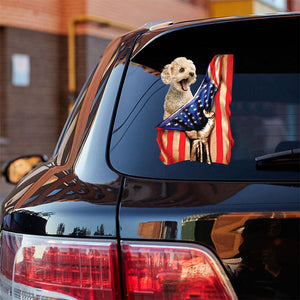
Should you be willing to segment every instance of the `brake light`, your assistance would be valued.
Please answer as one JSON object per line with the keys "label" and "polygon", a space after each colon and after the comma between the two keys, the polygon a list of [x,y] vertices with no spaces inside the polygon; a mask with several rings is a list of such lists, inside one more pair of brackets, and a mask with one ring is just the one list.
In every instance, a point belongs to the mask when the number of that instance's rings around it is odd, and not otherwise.
{"label": "brake light", "polygon": [[152,243],[135,243],[125,242],[122,246],[123,260],[124,264],[123,275],[126,290],[125,293],[129,300],[138,299],[148,300],[152,299],[180,299],[184,300],[189,299],[236,299],[236,296],[228,279],[221,266],[215,256],[205,248],[200,246],[192,246],[185,244],[163,243],[159,243],[159,246]]}
{"label": "brake light", "polygon": [[[102,240],[44,237],[18,234],[2,231],[0,249],[0,299],[38,299],[49,300],[55,299],[68,300],[81,299],[86,300],[121,299],[121,291],[117,244],[116,240]],[[121,256],[123,276],[123,297],[128,300],[154,300],[159,299],[163,300],[214,299],[237,299],[234,291],[222,267],[215,256],[207,249],[198,245],[158,242],[160,243],[126,241],[121,243]]]}
{"label": "brake light", "polygon": [[84,239],[80,240],[57,238],[39,237],[2,232],[1,237],[1,248],[0,291],[1,295],[13,296],[13,299],[97,299],[120,299],[119,286],[116,280],[118,272],[117,250],[116,243],[112,241],[103,241],[95,243],[91,240]]}

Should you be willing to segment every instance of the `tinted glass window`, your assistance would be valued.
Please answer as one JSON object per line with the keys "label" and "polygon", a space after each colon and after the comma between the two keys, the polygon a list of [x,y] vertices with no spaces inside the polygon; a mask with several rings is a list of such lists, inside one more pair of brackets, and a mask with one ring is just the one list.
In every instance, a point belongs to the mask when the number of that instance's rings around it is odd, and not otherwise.
{"label": "tinted glass window", "polygon": [[[233,179],[237,180],[276,179],[296,179],[299,175],[290,168],[266,170],[257,170],[255,158],[268,154],[285,150],[299,148],[299,55],[299,22],[296,18],[272,19],[197,26],[193,26],[163,34],[152,41],[134,57],[128,71],[119,104],[110,145],[110,160],[113,167],[120,172],[130,175],[151,178],[190,179]],[[189,142],[188,157],[179,162],[174,161],[169,164],[163,163],[162,147],[157,127],[161,125],[166,113],[164,107],[165,97],[169,93],[170,84],[165,84],[160,77],[164,67],[178,57],[185,57],[191,59],[196,68],[197,80],[190,87],[192,95],[196,95],[200,86],[205,83],[208,67],[213,68],[217,64],[211,64],[215,57],[230,57],[234,60],[232,69],[226,65],[226,72],[220,75],[222,79],[232,77],[232,82],[226,82],[228,89],[223,90],[219,84],[215,92],[212,86],[212,108],[206,107],[206,112],[213,112],[213,129],[206,138],[209,148],[207,153],[205,143],[201,139],[209,119],[197,106],[199,118],[203,118],[203,123],[195,124],[194,131],[190,128],[182,130],[184,138]],[[230,99],[224,106],[224,113],[228,119],[228,124],[218,116],[217,97]],[[213,150],[214,136],[227,136],[228,147],[223,147],[220,154],[219,146]],[[181,107],[165,125],[171,126],[184,112]],[[192,112],[190,106],[184,106],[187,114]],[[181,84],[182,89],[187,90],[185,80]],[[196,136],[188,135],[186,131],[195,132]],[[217,160],[216,155],[223,155],[222,160]],[[205,101],[205,95],[201,92],[201,100]],[[187,117],[179,122],[190,122]],[[178,74],[183,72],[184,68],[178,68]],[[200,146],[203,153],[203,158],[201,163]],[[207,85],[217,80],[211,79]],[[212,161],[209,165],[208,154]],[[218,125],[222,130],[218,134]],[[178,150],[175,156],[181,155]],[[281,34],[288,31],[289,35]],[[243,35],[236,38],[242,31]]]}

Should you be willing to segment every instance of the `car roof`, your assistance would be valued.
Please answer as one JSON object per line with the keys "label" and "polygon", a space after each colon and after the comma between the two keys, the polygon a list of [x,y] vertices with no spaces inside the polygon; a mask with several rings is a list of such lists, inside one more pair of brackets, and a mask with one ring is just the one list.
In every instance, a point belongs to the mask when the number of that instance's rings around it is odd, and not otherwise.
{"label": "car roof", "polygon": [[[201,48],[206,47],[206,53],[215,53],[214,46],[216,45],[210,44],[205,46],[205,40],[212,40],[208,35],[212,35],[212,30],[208,32],[204,29],[208,27],[215,28],[216,44],[219,52],[220,50],[219,44],[223,45],[223,53],[230,53],[232,44],[239,43],[244,49],[244,53],[248,51],[250,56],[252,49],[249,48],[248,40],[248,35],[241,35],[242,29],[247,27],[251,24],[254,32],[261,29],[265,30],[266,36],[271,41],[277,40],[280,34],[285,34],[282,26],[283,22],[269,22],[275,19],[283,19],[287,23],[300,16],[300,13],[283,13],[279,14],[256,15],[236,17],[231,17],[212,19],[193,20],[184,22],[172,23],[169,21],[163,21],[160,23],[152,23],[145,25],[146,31],[140,35],[135,46],[131,59],[132,61],[142,65],[147,66],[155,71],[160,72],[165,64],[165,57],[171,54],[165,52],[169,50],[169,45],[174,43],[174,38],[179,40],[172,51],[174,57],[184,56],[188,57],[192,51],[199,52],[197,48],[197,43],[202,39],[201,44]],[[193,37],[193,30],[199,34],[198,27],[204,26],[202,36],[197,36]],[[280,44],[278,40],[278,47],[282,47],[282,55],[289,55],[288,50]],[[208,61],[207,57],[202,56],[198,54],[194,56],[199,56],[199,60]],[[204,62],[200,61],[195,63],[200,66],[205,66]],[[283,70],[286,66],[276,67]],[[246,64],[239,62],[240,67]],[[290,35],[291,40],[296,37]],[[270,65],[265,67],[270,70]],[[197,71],[205,72],[206,70],[199,70]],[[189,31],[189,36],[185,33]],[[149,59],[152,55],[153,59]],[[182,29],[186,30],[183,33]]]}

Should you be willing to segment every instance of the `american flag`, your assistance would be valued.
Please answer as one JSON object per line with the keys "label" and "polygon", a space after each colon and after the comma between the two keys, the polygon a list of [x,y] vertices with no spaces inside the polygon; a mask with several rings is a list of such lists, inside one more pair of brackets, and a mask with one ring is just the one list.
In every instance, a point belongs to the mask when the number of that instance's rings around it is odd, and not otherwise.
{"label": "american flag", "polygon": [[168,130],[180,130],[184,131],[189,130],[201,130],[206,124],[207,120],[203,113],[204,108],[207,111],[211,111],[213,104],[213,100],[218,88],[209,78],[208,73],[192,99],[178,110],[158,125],[157,127]]}
{"label": "american flag", "polygon": [[207,73],[199,88],[191,100],[177,111],[162,122],[156,127],[157,131],[157,140],[160,150],[160,158],[163,163],[167,165],[190,159],[190,141],[187,137],[184,132],[188,130],[201,130],[205,125],[207,120],[203,113],[203,110],[209,111],[213,110],[215,113],[216,124],[210,136],[209,146],[212,162],[227,164],[230,162],[231,150],[233,143],[230,126],[230,110],[229,106],[231,101],[233,66],[233,55],[215,55],[211,61],[208,67]]}

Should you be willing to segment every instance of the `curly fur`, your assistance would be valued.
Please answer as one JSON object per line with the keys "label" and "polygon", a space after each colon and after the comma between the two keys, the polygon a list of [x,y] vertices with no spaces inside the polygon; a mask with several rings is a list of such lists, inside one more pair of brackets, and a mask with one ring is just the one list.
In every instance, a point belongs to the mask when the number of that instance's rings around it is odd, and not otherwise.
{"label": "curly fur", "polygon": [[161,78],[164,84],[171,84],[167,94],[165,98],[164,107],[164,120],[193,98],[193,96],[190,89],[190,85],[196,81],[196,67],[192,61],[184,57],[179,57],[175,59],[170,63],[166,65],[163,70],[161,74]]}

